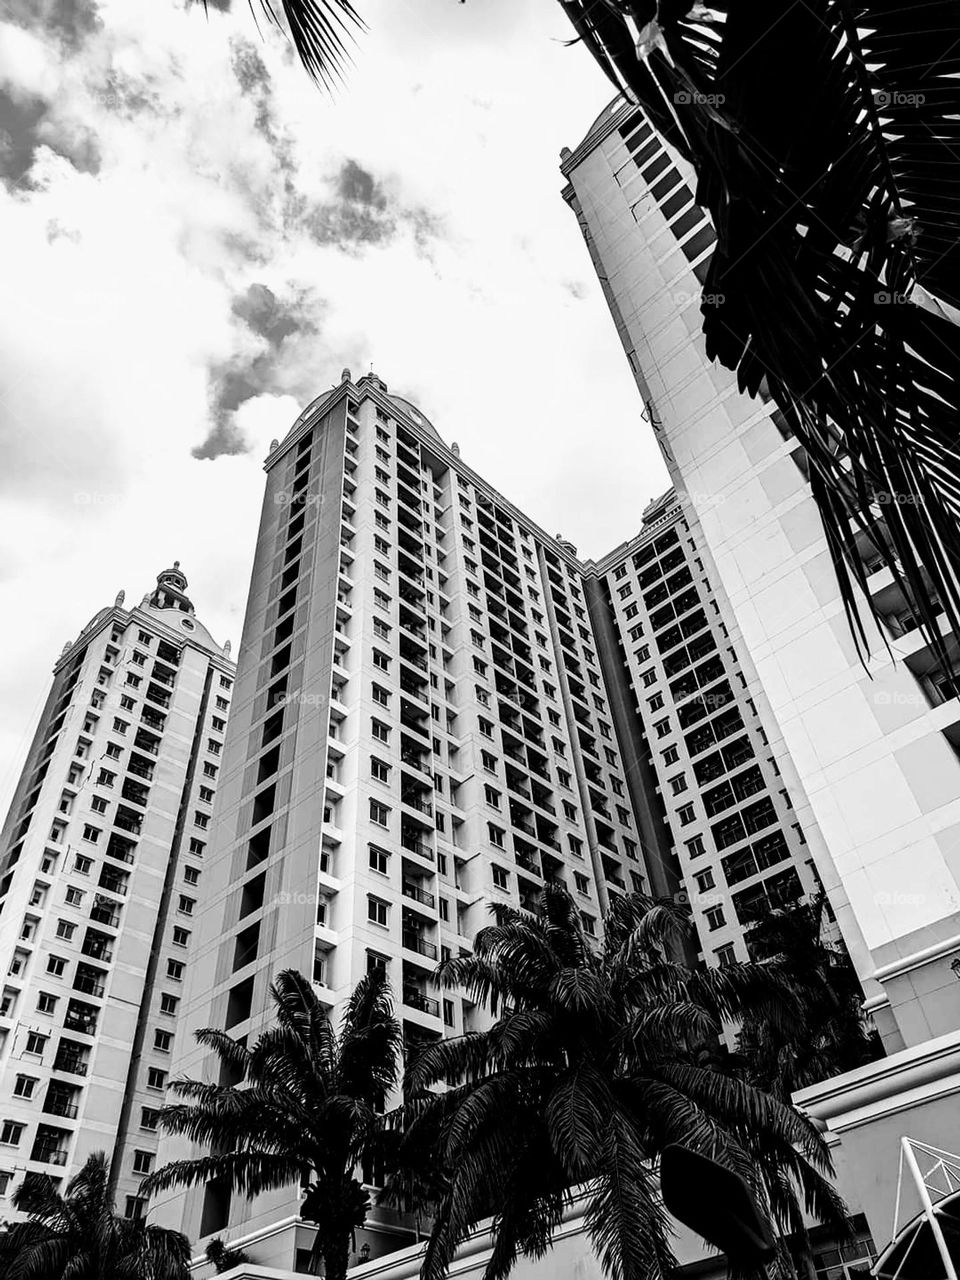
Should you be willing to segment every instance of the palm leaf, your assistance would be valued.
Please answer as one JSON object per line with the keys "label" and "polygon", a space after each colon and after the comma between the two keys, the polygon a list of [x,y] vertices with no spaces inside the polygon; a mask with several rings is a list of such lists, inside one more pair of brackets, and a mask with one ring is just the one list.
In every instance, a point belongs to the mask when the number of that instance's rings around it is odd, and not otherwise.
{"label": "palm leaf", "polygon": [[941,607],[954,633],[960,622],[960,446],[956,424],[960,407],[960,353],[947,308],[960,306],[960,10],[948,0],[928,0],[919,8],[869,0],[777,0],[764,6],[729,0],[692,5],[685,0],[564,0],[564,8],[586,45],[629,100],[639,104],[663,137],[693,162],[698,175],[697,201],[711,213],[717,239],[704,289],[703,330],[708,356],[736,373],[742,391],[770,394],[807,454],[811,483],[837,573],[841,596],[861,648],[865,639],[858,590],[867,586],[857,541],[867,537],[891,569],[947,674],[953,671],[935,619]]}
{"label": "palm leaf", "polygon": [[[300,61],[315,80],[330,88],[341,78],[349,59],[349,46],[355,30],[361,30],[366,26],[349,0],[279,0],[279,15],[272,0],[259,0],[261,9],[272,25],[289,34]],[[206,11],[211,0],[202,0]]]}

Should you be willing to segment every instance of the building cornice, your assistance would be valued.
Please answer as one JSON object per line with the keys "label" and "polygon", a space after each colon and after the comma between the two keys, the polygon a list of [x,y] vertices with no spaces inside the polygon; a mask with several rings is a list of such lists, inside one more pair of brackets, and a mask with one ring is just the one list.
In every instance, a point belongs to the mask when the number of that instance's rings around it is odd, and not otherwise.
{"label": "building cornice", "polygon": [[[622,100],[620,94],[613,98],[576,147],[565,151],[561,160],[560,169],[563,176],[569,178],[570,173],[590,154],[598,147],[603,140],[637,110],[637,107]],[[572,186],[564,191],[564,198],[569,200],[567,190],[572,194]],[[612,109],[619,100],[622,104],[618,110]]]}
{"label": "building cornice", "polygon": [[893,1115],[934,1099],[960,1093],[960,1030],[926,1042],[793,1094],[793,1103],[836,1133],[858,1127],[886,1116]]}

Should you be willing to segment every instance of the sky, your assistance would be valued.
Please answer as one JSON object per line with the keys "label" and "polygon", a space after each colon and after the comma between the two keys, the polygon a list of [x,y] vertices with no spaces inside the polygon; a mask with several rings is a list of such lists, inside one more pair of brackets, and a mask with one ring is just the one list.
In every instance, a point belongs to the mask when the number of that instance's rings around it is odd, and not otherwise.
{"label": "sky", "polygon": [[4,620],[0,691],[0,807],[9,801],[61,648],[121,589],[135,603],[176,558],[186,573],[198,614],[219,641],[239,642],[270,440],[284,435],[304,405],[351,368],[355,378],[371,369],[424,411],[464,460],[550,532],[569,537],[587,557],[601,554],[638,531],[643,505],[667,486],[666,474],[574,217],[560,197],[559,149],[576,145],[611,94],[609,83],[573,35],[556,0],[355,0],[369,28],[358,36],[346,80],[331,93],[318,88],[299,65],[284,34],[255,19],[245,0],[130,0],[5,0],[0,28],[0,241],[4,248],[4,304],[0,312],[0,604]]}

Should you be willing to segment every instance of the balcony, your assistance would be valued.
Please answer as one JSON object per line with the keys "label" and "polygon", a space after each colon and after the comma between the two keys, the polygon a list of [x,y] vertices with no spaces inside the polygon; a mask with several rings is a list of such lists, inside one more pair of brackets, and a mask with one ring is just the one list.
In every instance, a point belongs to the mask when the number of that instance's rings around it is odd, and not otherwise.
{"label": "balcony", "polygon": [[162,731],[165,725],[165,717],[155,712],[151,709],[145,706],[141,712],[141,722],[158,731]]}
{"label": "balcony", "polygon": [[430,909],[435,908],[435,899],[434,895],[419,888],[415,883],[406,880],[402,884],[402,895]]}
{"label": "balcony", "polygon": [[80,1076],[86,1076],[88,1072],[88,1066],[81,1056],[70,1054],[57,1055],[53,1065],[53,1070]]}
{"label": "balcony", "polygon": [[48,1093],[42,1109],[44,1113],[71,1119],[76,1119],[79,1112],[78,1105],[70,1101],[70,1096],[52,1095]]}
{"label": "balcony", "polygon": [[430,845],[423,841],[409,836],[401,835],[401,847],[405,850],[432,862],[434,859],[434,852]]}
{"label": "balcony", "polygon": [[436,960],[438,956],[438,950],[435,944],[428,941],[415,931],[405,930],[402,933],[402,944],[405,948],[425,957],[431,960]]}
{"label": "balcony", "polygon": [[128,772],[142,778],[152,783],[154,773],[153,769],[132,762],[128,764]]}
{"label": "balcony", "polygon": [[31,1160],[52,1165],[62,1166],[67,1163],[68,1154],[66,1149],[58,1145],[52,1145],[40,1142],[36,1142],[31,1153]]}
{"label": "balcony", "polygon": [[401,795],[401,802],[406,805],[428,816],[433,816],[433,802],[420,798],[416,793],[410,792]]}
{"label": "balcony", "polygon": [[403,988],[403,1003],[409,1007],[438,1018],[440,1011],[439,1001],[427,996],[415,988]]}
{"label": "balcony", "polygon": [[73,985],[73,989],[96,998],[102,998],[105,993],[105,984],[101,979],[103,975],[98,971],[89,971],[86,966],[79,966]]}
{"label": "balcony", "polygon": [[118,928],[120,923],[120,913],[113,909],[114,905],[110,900],[95,904],[91,909],[90,918],[94,922],[110,928]]}

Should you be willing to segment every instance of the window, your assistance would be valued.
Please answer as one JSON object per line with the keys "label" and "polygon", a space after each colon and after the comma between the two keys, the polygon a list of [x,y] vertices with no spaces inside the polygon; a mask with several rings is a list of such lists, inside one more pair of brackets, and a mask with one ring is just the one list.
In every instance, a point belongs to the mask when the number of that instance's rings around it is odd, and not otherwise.
{"label": "window", "polygon": [[373,717],[372,722],[372,733],[374,738],[379,741],[385,743],[389,743],[391,731],[390,727]]}
{"label": "window", "polygon": [[175,1015],[179,1004],[179,997],[166,993],[161,993],[160,1012],[166,1015]]}
{"label": "window", "polygon": [[101,834],[101,829],[95,827],[89,824],[84,824],[83,831],[83,839],[94,844],[98,841]]}
{"label": "window", "polygon": [[206,845],[205,842],[196,837],[191,837],[189,843],[189,853],[194,856],[203,857]]}
{"label": "window", "polygon": [[210,753],[214,755],[219,755],[221,750],[221,744],[214,739],[210,738],[207,743],[207,748]]}
{"label": "window", "polygon": [[26,1040],[25,1053],[37,1056],[42,1056],[49,1036],[36,1032],[29,1032]]}
{"label": "window", "polygon": [[455,1022],[454,1013],[454,1004],[452,1000],[444,998],[442,1002],[443,1021],[446,1026],[453,1027]]}
{"label": "window", "polygon": [[372,694],[374,702],[385,707],[389,705],[390,699],[390,694],[388,690],[377,684],[373,684],[372,689]]}
{"label": "window", "polygon": [[217,696],[215,701],[216,709],[224,711],[228,710],[229,703],[227,699],[221,696]]}
{"label": "window", "polygon": [[173,1033],[166,1030],[156,1029],[154,1033],[154,1040],[153,1047],[155,1051],[163,1053],[170,1053],[173,1040]]}
{"label": "window", "polygon": [[389,807],[378,801],[371,799],[369,803],[369,808],[370,818],[373,823],[382,827],[387,827],[390,810]]}
{"label": "window", "polygon": [[706,852],[703,837],[698,835],[685,842],[688,853],[691,857],[701,856]]}
{"label": "window", "polygon": [[715,954],[720,968],[727,967],[735,963],[735,955],[734,944],[729,943],[718,948]]}
{"label": "window", "polygon": [[217,778],[218,766],[210,762],[205,762],[203,768],[203,773],[205,777],[213,779]]}
{"label": "window", "polygon": [[68,886],[65,896],[65,901],[67,905],[76,906],[80,906],[85,895],[84,891],[72,886]]}
{"label": "window", "polygon": [[390,766],[384,761],[376,757],[371,757],[370,768],[371,766],[371,777],[375,780],[382,783],[389,783],[390,773]]}
{"label": "window", "polygon": [[184,882],[190,885],[197,885],[200,878],[200,869],[188,866],[184,868]]}
{"label": "window", "polygon": [[9,1120],[3,1120],[0,1124],[0,1145],[18,1146],[25,1127],[25,1124]]}
{"label": "window", "polygon": [[138,1174],[145,1175],[150,1173],[154,1162],[154,1153],[140,1150],[135,1150],[133,1156],[133,1173]]}
{"label": "window", "polygon": [[155,1067],[149,1067],[147,1074],[147,1089],[163,1090],[166,1086],[166,1079],[167,1075],[166,1071]]}
{"label": "window", "polygon": [[589,890],[589,880],[587,876],[579,872],[574,872],[574,881],[577,892],[582,895],[587,895]]}
{"label": "window", "polygon": [[695,820],[695,811],[693,803],[681,806],[678,812],[679,819],[682,825],[687,825]]}
{"label": "window", "polygon": [[501,793],[496,789],[488,785],[484,785],[484,797],[487,804],[495,808],[500,808]]}
{"label": "window", "polygon": [[26,1099],[32,1098],[38,1079],[29,1075],[17,1074],[13,1091],[14,1096]]}
{"label": "window", "polygon": [[367,896],[367,917],[370,922],[382,927],[388,927],[389,908],[389,904],[382,900],[371,895]]}
{"label": "window", "polygon": [[719,905],[711,908],[704,914],[710,931],[714,931],[720,928],[725,924],[725,920],[723,910]]}
{"label": "window", "polygon": [[108,805],[107,798],[97,796],[92,798],[91,803],[91,808],[95,813],[102,814],[106,812]]}
{"label": "window", "polygon": [[505,831],[493,824],[488,824],[488,832],[491,843],[498,848],[505,848]]}
{"label": "window", "polygon": [[682,773],[668,779],[673,795],[678,795],[684,792],[689,788],[685,777]]}
{"label": "window", "polygon": [[379,617],[373,617],[373,630],[375,635],[379,638],[388,640],[391,632],[391,628],[389,624]]}
{"label": "window", "polygon": [[664,765],[669,766],[677,763],[679,759],[679,751],[677,746],[671,746],[661,753]]}
{"label": "window", "polygon": [[77,927],[75,923],[70,922],[60,919],[57,924],[56,932],[56,936],[61,939],[69,941],[73,936]]}
{"label": "window", "polygon": [[100,769],[96,784],[107,787],[111,787],[114,785],[116,774],[105,769]]}
{"label": "window", "polygon": [[594,937],[596,934],[596,920],[590,915],[581,911],[580,916],[584,932],[587,936]]}
{"label": "window", "polygon": [[381,651],[373,649],[373,665],[379,669],[385,671],[389,671],[390,665],[390,657]]}
{"label": "window", "polygon": [[113,743],[112,742],[107,744],[106,751],[105,753],[108,758],[117,759],[121,756],[122,748],[119,744]]}
{"label": "window", "polygon": [[654,723],[653,727],[659,739],[667,735],[670,731],[670,725],[669,718],[664,719]]}
{"label": "window", "polygon": [[197,810],[194,814],[194,825],[203,830],[207,830],[209,823],[209,815]]}
{"label": "window", "polygon": [[639,607],[636,602],[628,604],[624,612],[625,619],[631,619],[637,616],[639,612]]}
{"label": "window", "polygon": [[153,1132],[157,1130],[158,1126],[158,1112],[155,1108],[143,1107],[141,1110],[140,1127],[145,1130]]}
{"label": "window", "polygon": [[369,865],[371,869],[381,874],[387,874],[389,865],[389,853],[375,845],[369,845]]}
{"label": "window", "polygon": [[167,977],[174,981],[182,981],[185,965],[182,961],[171,959],[167,959]]}
{"label": "window", "polygon": [[152,638],[149,633],[139,629],[138,634],[138,642],[145,645],[149,645]]}
{"label": "window", "polygon": [[47,972],[53,976],[58,977],[62,976],[66,965],[66,959],[52,954],[48,956],[47,965]]}
{"label": "window", "polygon": [[189,930],[179,926],[174,926],[172,933],[172,940],[174,945],[184,947],[188,945],[191,934]]}
{"label": "window", "polygon": [[694,878],[697,886],[698,892],[703,893],[707,892],[715,887],[714,873],[710,868],[696,874]]}
{"label": "window", "polygon": [[214,797],[214,793],[213,789],[202,785],[199,789],[199,798],[201,802],[208,803],[212,803]]}
{"label": "window", "polygon": [[225,729],[226,722],[224,719],[214,716],[211,721],[211,726],[214,731],[221,732]]}
{"label": "window", "polygon": [[492,878],[494,887],[503,890],[507,890],[509,883],[509,876],[507,870],[495,864],[492,867]]}
{"label": "window", "polygon": [[59,999],[50,993],[44,992],[40,992],[38,996],[37,1005],[38,1012],[45,1014],[53,1014]]}
{"label": "window", "polygon": [[178,909],[180,913],[187,915],[192,915],[194,910],[196,900],[186,895],[180,894],[178,901]]}

